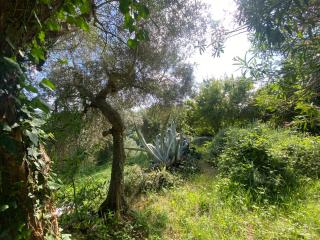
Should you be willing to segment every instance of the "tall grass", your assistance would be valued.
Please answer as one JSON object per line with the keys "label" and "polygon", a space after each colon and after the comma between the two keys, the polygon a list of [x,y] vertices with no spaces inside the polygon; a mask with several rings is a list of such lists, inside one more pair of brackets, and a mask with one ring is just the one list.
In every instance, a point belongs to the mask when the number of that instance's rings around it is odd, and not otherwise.
{"label": "tall grass", "polygon": [[[263,207],[254,204],[250,205],[251,202],[249,193],[238,191],[238,194],[227,198],[221,194],[221,188],[224,184],[225,179],[217,178],[212,178],[212,176],[199,175],[184,185],[176,189],[160,194],[152,193],[145,199],[142,206],[138,203],[135,210],[141,215],[148,213],[150,218],[163,214],[167,217],[166,228],[161,232],[157,231],[153,232],[151,231],[148,239],[194,239],[201,240],[224,239],[316,239],[320,239],[320,181],[311,182],[306,186],[295,196],[284,205],[267,205]],[[151,230],[155,226],[148,226]],[[151,222],[149,225],[155,224]]]}

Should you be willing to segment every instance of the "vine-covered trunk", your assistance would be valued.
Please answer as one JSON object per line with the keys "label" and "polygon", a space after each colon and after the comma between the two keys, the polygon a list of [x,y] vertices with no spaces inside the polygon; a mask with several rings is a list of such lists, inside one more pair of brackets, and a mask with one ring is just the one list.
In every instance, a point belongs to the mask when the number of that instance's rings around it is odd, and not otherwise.
{"label": "vine-covered trunk", "polygon": [[[33,185],[32,181],[34,177],[25,159],[23,148],[20,148],[17,154],[13,155],[0,148],[0,167],[1,173],[0,204],[0,239],[29,239],[40,240],[44,239],[46,233],[50,234],[53,236],[59,236],[59,231],[56,212],[45,182],[41,184],[44,189],[40,192],[35,190],[38,186]],[[44,163],[43,172],[38,174],[48,174],[50,166],[50,160],[42,148],[41,153],[41,158]],[[48,219],[43,218],[45,215],[50,216]]]}
{"label": "vine-covered trunk", "polygon": [[23,160],[24,154],[24,147],[21,138],[21,133],[19,130],[15,130],[15,138],[17,150],[16,154],[9,153],[2,147],[0,145],[0,165],[1,177],[0,200],[0,205],[1,209],[0,214],[0,239],[9,239],[11,236],[13,240],[17,235],[19,229],[26,229],[28,221],[29,215],[33,216],[32,202],[28,195],[28,172],[26,164]]}
{"label": "vine-covered trunk", "polygon": [[[0,92],[0,239],[44,239],[45,234],[50,231],[52,235],[58,234],[57,217],[53,214],[45,220],[43,216],[54,212],[53,204],[50,198],[50,191],[47,186],[47,181],[50,169],[50,160],[41,146],[34,146],[37,151],[36,158],[31,159],[29,156],[32,144],[29,138],[25,134],[25,130],[22,129],[21,119],[30,120],[21,110],[22,106],[16,99],[19,93],[17,76],[15,71],[8,70],[0,74],[0,89],[6,91]],[[35,159],[43,164],[35,170],[34,167]]]}
{"label": "vine-covered trunk", "polygon": [[126,209],[126,203],[124,195],[124,183],[123,185],[124,177],[124,165],[125,161],[124,140],[124,125],[121,117],[118,111],[112,107],[109,103],[102,99],[98,99],[94,104],[101,110],[103,114],[108,120],[111,124],[113,129],[109,130],[113,137],[113,155],[112,166],[111,179],[108,191],[107,197],[101,205],[99,209],[99,214],[104,215],[110,211],[116,214],[117,217],[120,217],[121,213]]}

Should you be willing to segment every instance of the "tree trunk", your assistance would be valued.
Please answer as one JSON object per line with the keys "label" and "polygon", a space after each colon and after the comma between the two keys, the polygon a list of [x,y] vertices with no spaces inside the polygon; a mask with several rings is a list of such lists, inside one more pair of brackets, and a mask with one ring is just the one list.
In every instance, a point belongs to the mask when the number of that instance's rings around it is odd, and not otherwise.
{"label": "tree trunk", "polygon": [[21,141],[17,141],[20,137],[21,140],[21,134],[19,130],[15,130],[16,140],[19,144],[17,144],[17,154],[14,155],[7,152],[2,148],[0,146],[0,160],[1,180],[0,203],[0,207],[3,209],[0,212],[0,239],[15,239],[19,228],[25,227],[28,222],[29,215],[33,216],[32,203],[31,198],[28,197],[28,186],[27,181],[28,175],[28,171],[26,164],[23,160],[24,147]]}
{"label": "tree trunk", "polygon": [[125,161],[124,140],[124,125],[121,116],[117,110],[113,108],[110,104],[103,99],[98,99],[92,104],[99,109],[112,125],[112,129],[110,131],[113,137],[113,155],[112,166],[111,179],[108,191],[107,197],[101,205],[99,209],[99,214],[102,216],[110,211],[114,213],[118,217],[120,217],[122,212],[125,211],[127,206],[124,195],[124,188],[123,184],[124,178],[124,165]]}
{"label": "tree trunk", "polygon": [[[43,165],[36,171],[30,167],[27,161],[27,148],[31,145],[29,140],[24,135],[22,128],[18,126],[10,131],[4,131],[3,126],[11,126],[15,123],[20,123],[18,118],[22,118],[20,111],[21,107],[14,98],[20,93],[17,88],[18,82],[16,73],[8,71],[7,73],[2,75],[0,81],[0,89],[6,89],[7,93],[0,94],[0,191],[0,239],[25,239],[44,239],[44,235],[49,231],[58,234],[57,219],[53,213],[51,218],[47,220],[43,218],[36,218],[36,212],[39,216],[46,214],[55,212],[50,197],[50,191],[47,187],[47,179],[50,169],[50,160],[42,147],[38,148]],[[35,178],[37,173],[40,184],[34,182]],[[37,188],[41,183],[42,189]]]}
{"label": "tree trunk", "polygon": [[[46,233],[50,231],[52,235],[59,236],[59,231],[57,217],[54,206],[50,196],[50,191],[46,187],[46,182],[43,182],[43,190],[37,192],[38,196],[33,197],[29,194],[35,194],[34,189],[35,185],[29,182],[33,177],[32,173],[25,159],[23,145],[21,145],[18,153],[14,155],[10,154],[2,148],[0,148],[0,166],[1,174],[0,205],[0,239],[7,239],[5,240],[16,239],[19,235],[23,239],[28,239],[43,240]],[[42,160],[45,164],[40,174],[48,175],[50,167],[50,160],[45,153],[43,148],[40,148],[41,156]],[[50,219],[46,220],[42,218],[37,218],[35,213],[42,214],[49,214],[51,215]],[[39,200],[40,205],[36,206],[36,200]]]}

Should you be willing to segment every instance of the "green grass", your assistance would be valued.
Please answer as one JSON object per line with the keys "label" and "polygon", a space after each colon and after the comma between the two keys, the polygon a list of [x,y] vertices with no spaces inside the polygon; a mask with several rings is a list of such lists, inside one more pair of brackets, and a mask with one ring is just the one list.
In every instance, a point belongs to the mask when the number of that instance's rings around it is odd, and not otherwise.
{"label": "green grass", "polygon": [[[239,191],[233,194],[227,194],[223,190],[227,180],[213,176],[215,171],[207,171],[195,175],[173,189],[147,193],[134,201],[130,220],[126,220],[117,231],[117,235],[109,239],[144,239],[155,240],[164,239],[181,240],[246,239],[320,239],[320,181],[315,179],[293,194],[283,205],[256,205],[251,202],[247,193]],[[106,195],[106,190],[111,170],[111,165],[104,165],[94,169],[82,170],[76,179],[77,195],[84,209],[97,210],[100,204]],[[72,239],[89,239],[87,234],[86,238],[79,233],[83,224],[88,224],[87,228],[92,228],[91,239],[108,239],[110,228],[103,226],[102,222],[96,217],[89,217],[85,210],[81,216],[81,224],[76,218],[64,217],[60,220],[62,227],[68,232],[75,233]],[[73,196],[72,185],[64,185],[58,192],[58,205],[72,202]],[[129,172],[133,165],[125,166]],[[70,231],[70,225],[76,226],[76,230],[74,226]]]}
{"label": "green grass", "polygon": [[[142,216],[144,211],[149,214],[150,220],[155,216],[163,215],[167,216],[166,228],[162,227],[161,234],[157,228],[155,232],[151,232],[148,239],[198,239],[196,240],[226,239],[320,239],[320,181],[312,182],[306,189],[304,193],[304,200],[293,199],[283,206],[268,205],[263,207],[247,204],[250,202],[245,193],[229,198],[222,197],[220,190],[224,180],[205,175],[198,175],[180,187],[160,194],[152,193],[147,196],[142,202],[136,204],[135,208]],[[149,228],[155,228],[156,224],[154,221],[149,221]]]}

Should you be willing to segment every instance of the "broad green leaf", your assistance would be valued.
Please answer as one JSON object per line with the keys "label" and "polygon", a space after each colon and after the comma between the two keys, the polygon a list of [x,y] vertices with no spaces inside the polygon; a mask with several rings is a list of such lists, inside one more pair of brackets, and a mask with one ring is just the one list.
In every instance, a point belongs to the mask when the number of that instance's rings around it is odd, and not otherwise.
{"label": "broad green leaf", "polygon": [[128,46],[133,49],[136,48],[138,43],[136,39],[129,39],[127,42]]}
{"label": "broad green leaf", "polygon": [[50,105],[45,102],[38,97],[34,98],[33,98],[31,102],[34,108],[37,108],[41,110],[46,113],[49,113],[51,109]]}
{"label": "broad green leaf", "polygon": [[38,135],[28,130],[26,130],[26,134],[31,142],[35,145],[37,146],[38,144]]}
{"label": "broad green leaf", "polygon": [[30,92],[34,93],[38,93],[38,90],[36,88],[29,84],[22,84],[22,88],[23,88]]}
{"label": "broad green leaf", "polygon": [[121,13],[124,14],[128,13],[129,11],[129,6],[131,1],[129,0],[120,0],[119,8]]}
{"label": "broad green leaf", "polygon": [[53,91],[57,88],[56,87],[53,82],[46,78],[43,78],[40,83],[41,85]]}
{"label": "broad green leaf", "polygon": [[0,208],[0,212],[3,212],[9,208],[9,205],[5,204],[4,206],[3,204]]}
{"label": "broad green leaf", "polygon": [[38,46],[33,46],[32,50],[31,51],[31,55],[33,56],[37,63],[38,61],[39,63],[40,58],[41,60],[45,60],[44,52],[42,48]]}
{"label": "broad green leaf", "polygon": [[45,34],[42,30],[38,35],[38,37],[41,43],[44,43],[45,39]]}
{"label": "broad green leaf", "polygon": [[[28,153],[28,155],[36,159],[39,155],[39,153],[37,147],[33,146],[31,147],[30,147],[27,149]],[[38,169],[41,169],[41,167],[39,163],[37,162],[39,161],[34,161],[34,163]]]}
{"label": "broad green leaf", "polygon": [[15,69],[17,69],[22,72],[22,71],[19,65],[15,60],[11,58],[3,57],[3,59],[5,62],[5,64],[11,65],[9,66]]}
{"label": "broad green leaf", "polygon": [[6,123],[4,123],[2,130],[9,132],[11,132],[12,128]]}
{"label": "broad green leaf", "polygon": [[57,189],[61,188],[61,185],[58,183],[54,181],[51,180],[50,179],[47,183],[49,189],[52,190],[59,190]]}

